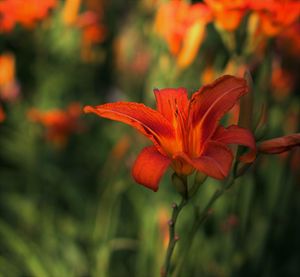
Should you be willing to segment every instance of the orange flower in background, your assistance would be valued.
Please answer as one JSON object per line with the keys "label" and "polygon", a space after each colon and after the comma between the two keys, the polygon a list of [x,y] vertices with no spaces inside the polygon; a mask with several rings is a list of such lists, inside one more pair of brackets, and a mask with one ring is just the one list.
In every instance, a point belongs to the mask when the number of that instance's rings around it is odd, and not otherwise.
{"label": "orange flower in background", "polygon": [[15,78],[16,64],[15,60],[15,56],[11,53],[7,52],[0,55],[0,98],[6,101],[10,101],[14,100],[18,97],[19,93],[19,86]]}
{"label": "orange flower in background", "polygon": [[159,207],[158,212],[158,223],[159,233],[162,244],[164,250],[166,250],[168,245],[169,237],[168,223],[170,219],[170,216],[168,210],[164,207]]}
{"label": "orange flower in background", "polygon": [[194,59],[201,44],[204,39],[206,24],[211,21],[211,14],[209,9],[206,5],[199,3],[191,5],[183,1],[177,0],[173,0],[160,6],[157,12],[155,20],[155,29],[156,33],[166,40],[170,51],[173,55],[177,57],[177,63],[180,67],[184,68],[191,64]]}
{"label": "orange flower in background", "polygon": [[249,0],[204,0],[204,1],[211,9],[213,13],[215,20],[216,24],[221,28],[228,31],[232,31],[236,30],[239,26],[246,12],[248,11],[249,7]]}
{"label": "orange flower in background", "polygon": [[[144,148],[133,165],[132,173],[136,182],[155,191],[157,191],[160,179],[170,165],[178,175],[188,175],[197,170],[217,179],[224,179],[229,173],[233,159],[233,155],[227,144],[241,144],[255,150],[255,142],[251,132],[235,125],[225,128],[218,124],[220,120],[249,89],[244,79],[226,75],[209,85],[204,86],[189,99],[186,89],[182,88],[175,89],[171,88],[154,90],[157,104],[157,111],[139,103],[123,102],[110,103],[94,107],[87,106],[83,109],[87,113],[94,113],[102,117],[122,122],[132,126],[152,141],[154,145]],[[244,162],[249,162],[253,160],[253,153],[241,157]]]}
{"label": "orange flower in background", "polygon": [[259,15],[260,23],[259,27],[259,31],[263,32],[266,35],[271,37],[277,35],[291,25],[297,22],[299,18],[300,14],[300,2],[297,0],[272,0],[258,1],[252,0],[251,5],[252,9]]}
{"label": "orange flower in background", "polygon": [[42,0],[44,1],[36,0],[2,0],[0,3],[0,31],[8,32],[12,30],[18,22],[25,27],[29,28],[33,27],[38,20],[41,20],[46,17],[50,9],[54,8],[57,4],[57,0]]}
{"label": "orange flower in background", "polygon": [[81,54],[82,60],[86,61],[87,62],[91,62],[95,60],[95,56],[97,56],[93,48],[94,45],[97,44],[101,43],[105,40],[106,36],[106,27],[102,24],[100,23],[100,19],[98,15],[95,13],[91,11],[87,11],[78,17],[77,26],[81,28],[82,30],[82,37],[81,42],[82,40]]}
{"label": "orange flower in background", "polygon": [[204,69],[202,73],[201,74],[200,78],[200,82],[204,84],[209,83],[216,79],[216,75],[220,74],[215,70],[213,65],[212,64],[208,64]]}
{"label": "orange flower in background", "polygon": [[285,99],[289,96],[292,91],[295,84],[294,76],[287,70],[282,67],[279,62],[274,62],[272,66],[271,85],[272,89],[272,93],[275,99],[279,101],[281,101]]}
{"label": "orange flower in background", "polygon": [[300,133],[288,135],[285,136],[276,138],[264,141],[258,145],[258,152],[260,152],[264,154],[279,154],[290,150],[295,147],[299,147],[300,145]]}
{"label": "orange flower in background", "polygon": [[82,1],[80,0],[66,0],[63,8],[62,15],[62,19],[65,25],[72,25],[76,22],[79,11],[81,4]]}
{"label": "orange flower in background", "polygon": [[299,54],[300,50],[300,22],[297,23],[292,25],[288,28],[285,29],[284,32],[281,32],[277,39],[277,45],[279,46],[280,50],[286,54],[294,60],[300,60]]}
{"label": "orange flower in background", "polygon": [[0,55],[0,86],[5,85],[13,81],[15,77],[15,58],[13,54],[9,53],[4,53]]}
{"label": "orange flower in background", "polygon": [[[94,51],[93,46],[104,41],[106,37],[106,28],[101,22],[103,14],[103,5],[102,1],[94,2],[96,1],[67,0],[64,6],[62,16],[62,20],[66,26],[70,27],[74,26],[82,30],[81,45],[81,56],[83,61],[90,62],[96,59],[97,61],[97,53]],[[86,10],[80,14],[79,12],[82,4],[85,4]]]}
{"label": "orange flower in background", "polygon": [[102,25],[97,24],[96,22],[86,26],[83,31],[83,42],[89,44],[94,44],[103,42],[105,38],[106,34],[106,28]]}
{"label": "orange flower in background", "polygon": [[0,108],[0,123],[4,121],[6,117],[4,110],[3,109],[1,105]]}
{"label": "orange flower in background", "polygon": [[77,22],[77,26],[81,28],[83,32],[82,37],[83,44],[95,44],[100,43],[104,41],[106,36],[106,29],[104,25],[100,23],[100,20],[99,15],[92,11],[86,11],[79,16]]}
{"label": "orange flower in background", "polygon": [[51,141],[55,144],[59,146],[64,145],[67,141],[69,135],[82,129],[79,123],[79,117],[81,113],[81,106],[77,103],[73,103],[69,105],[68,110],[61,110],[57,109],[48,111],[40,111],[34,108],[28,111],[28,115],[29,119],[34,122],[42,124],[47,130],[46,134],[46,138]]}

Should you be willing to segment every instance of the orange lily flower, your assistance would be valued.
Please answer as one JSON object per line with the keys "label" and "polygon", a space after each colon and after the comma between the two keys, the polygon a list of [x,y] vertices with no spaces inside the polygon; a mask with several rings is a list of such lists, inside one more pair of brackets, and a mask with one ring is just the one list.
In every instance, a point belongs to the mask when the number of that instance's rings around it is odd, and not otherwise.
{"label": "orange lily flower", "polygon": [[15,79],[15,56],[12,54],[8,52],[7,52],[0,55],[0,86],[5,86],[10,83],[12,83]]}
{"label": "orange lily flower", "polygon": [[239,25],[242,20],[242,19],[246,12],[249,8],[249,0],[204,0],[205,3],[210,7],[213,12],[217,25],[223,29],[229,31],[233,31],[238,28]]}
{"label": "orange lily flower", "polygon": [[184,68],[191,64],[194,59],[201,44],[204,39],[206,24],[211,21],[211,13],[208,7],[201,3],[190,5],[183,1],[177,0],[173,0],[165,4],[161,5],[156,15],[155,24],[155,30],[161,37],[165,39],[172,54],[177,57],[177,63],[179,67]]}
{"label": "orange lily flower", "polygon": [[77,103],[71,103],[66,111],[57,109],[44,112],[34,109],[29,110],[28,115],[29,119],[35,122],[40,123],[46,127],[47,131],[46,135],[47,139],[53,142],[59,146],[64,145],[67,141],[69,135],[81,129],[78,121],[81,111],[80,105]]}
{"label": "orange lily flower", "polygon": [[296,133],[296,134],[287,135],[285,136],[272,139],[264,141],[258,146],[258,151],[264,154],[279,154],[290,150],[295,147],[300,146],[300,133]]}
{"label": "orange lily flower", "polygon": [[[226,75],[203,87],[199,91],[195,92],[189,101],[186,89],[182,88],[175,89],[171,88],[154,90],[157,104],[157,111],[139,103],[123,102],[110,103],[94,107],[88,105],[83,109],[87,113],[94,113],[102,117],[122,122],[132,126],[151,140],[154,145],[143,149],[133,166],[132,173],[136,182],[156,191],[160,180],[167,168],[171,166],[178,175],[188,175],[197,170],[217,179],[224,179],[229,173],[233,159],[233,155],[227,144],[241,144],[255,150],[255,142],[251,132],[235,125],[225,128],[218,124],[224,114],[232,108],[239,98],[248,92],[248,87],[244,79]],[[254,157],[247,154],[241,157],[244,162],[250,162]]]}
{"label": "orange lily flower", "polygon": [[19,23],[28,28],[33,27],[37,20],[41,20],[47,16],[49,9],[53,8],[57,5],[57,0],[42,0],[44,1],[36,0],[25,0],[27,1],[19,0],[2,0],[0,3],[0,31],[10,31],[14,28],[17,23]]}
{"label": "orange lily flower", "polygon": [[251,7],[252,5],[252,9],[258,13],[261,23],[259,28],[261,29],[264,34],[271,37],[276,35],[283,31],[287,27],[298,21],[300,14],[300,2],[293,0],[274,0],[254,1],[252,0]]}

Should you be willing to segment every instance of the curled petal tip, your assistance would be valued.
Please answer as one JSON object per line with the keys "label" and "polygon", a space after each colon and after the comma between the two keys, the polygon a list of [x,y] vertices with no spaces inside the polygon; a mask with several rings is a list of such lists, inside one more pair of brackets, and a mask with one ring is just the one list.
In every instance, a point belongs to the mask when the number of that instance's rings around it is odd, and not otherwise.
{"label": "curled petal tip", "polygon": [[85,113],[89,113],[93,112],[94,108],[90,106],[86,106],[83,108],[83,112]]}

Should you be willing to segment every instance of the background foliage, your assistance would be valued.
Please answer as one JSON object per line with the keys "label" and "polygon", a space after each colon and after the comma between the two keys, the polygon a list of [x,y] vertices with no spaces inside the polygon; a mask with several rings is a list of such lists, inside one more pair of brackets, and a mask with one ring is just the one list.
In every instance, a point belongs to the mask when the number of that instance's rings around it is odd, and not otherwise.
{"label": "background foliage", "polygon": [[[66,111],[72,102],[92,105],[119,100],[141,102],[154,107],[153,88],[184,86],[191,94],[202,85],[225,73],[238,74],[239,68],[256,63],[250,70],[254,81],[253,94],[255,99],[254,122],[258,120],[263,109],[266,114],[265,124],[255,133],[258,139],[274,137],[299,131],[299,56],[291,56],[289,49],[279,47],[275,38],[268,40],[268,45],[263,55],[256,52],[250,57],[240,56],[247,30],[245,20],[234,34],[240,49],[232,55],[213,22],[207,26],[206,37],[191,65],[183,69],[176,67],[176,60],[170,53],[166,44],[153,30],[155,15],[161,1],[98,1],[98,24],[105,26],[101,39],[84,42],[84,27],[67,24],[63,17],[65,1],[59,1],[48,16],[29,29],[19,24],[11,31],[0,33],[0,54],[12,53],[16,63],[14,81],[19,93],[9,100],[2,96],[0,107],[6,115],[0,127],[0,275],[8,276],[158,276],[166,248],[167,222],[170,215],[172,202],[178,201],[178,196],[170,184],[170,173],[165,176],[158,192],[154,193],[134,183],[130,175],[131,166],[139,150],[148,142],[128,127],[89,115],[80,114],[75,120],[78,126],[56,141],[47,136],[47,124],[34,121],[29,115],[33,108],[41,112],[56,109]],[[261,156],[246,174],[216,204],[203,229],[199,231],[185,262],[183,276],[300,276],[300,224],[299,149],[285,155]],[[193,215],[193,205],[189,205],[180,217],[179,230],[180,241],[174,257],[179,254],[190,229]],[[210,178],[200,189],[193,202],[197,206],[203,206],[220,183]],[[293,82],[274,73],[279,67],[288,70]],[[80,12],[88,11],[93,1],[82,1]]]}

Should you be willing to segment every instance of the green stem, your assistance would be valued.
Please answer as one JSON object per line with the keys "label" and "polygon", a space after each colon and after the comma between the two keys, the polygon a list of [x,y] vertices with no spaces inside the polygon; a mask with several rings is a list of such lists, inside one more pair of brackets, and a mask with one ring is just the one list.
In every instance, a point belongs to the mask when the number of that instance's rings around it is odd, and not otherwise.
{"label": "green stem", "polygon": [[177,242],[179,238],[178,237],[175,233],[175,230],[177,219],[183,207],[187,204],[188,200],[184,197],[183,196],[180,203],[178,206],[175,202],[173,205],[173,209],[172,216],[169,222],[169,241],[164,265],[161,271],[161,275],[162,277],[166,277],[169,275],[170,271],[171,259]]}
{"label": "green stem", "polygon": [[179,276],[180,273],[183,265],[184,265],[186,258],[192,244],[194,238],[196,234],[203,222],[207,219],[210,214],[210,210],[213,205],[216,201],[218,199],[232,186],[236,178],[232,177],[228,180],[227,184],[223,185],[222,188],[216,190],[207,204],[203,210],[199,213],[197,215],[187,240],[185,244],[185,247],[182,252],[181,256],[181,260],[178,262],[174,272],[173,277],[178,276]]}

